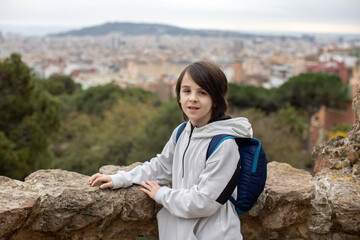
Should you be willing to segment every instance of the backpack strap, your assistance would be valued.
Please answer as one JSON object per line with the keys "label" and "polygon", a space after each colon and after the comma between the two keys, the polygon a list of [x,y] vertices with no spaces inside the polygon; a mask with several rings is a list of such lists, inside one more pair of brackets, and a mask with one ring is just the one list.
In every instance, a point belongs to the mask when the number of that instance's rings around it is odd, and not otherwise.
{"label": "backpack strap", "polygon": [[221,134],[219,135],[214,136],[210,142],[209,146],[208,147],[206,156],[206,160],[208,160],[208,159],[212,154],[219,146],[221,143],[227,139],[233,138],[237,138],[234,136],[223,134]]}
{"label": "backpack strap", "polygon": [[220,134],[213,137],[208,147],[206,156],[206,160],[210,157],[213,152],[218,148],[221,143],[227,139],[235,139],[237,144],[240,149],[241,146],[252,145],[257,145],[257,148],[254,155],[254,160],[252,164],[251,171],[253,173],[255,173],[258,162],[260,151],[262,147],[261,143],[258,139],[254,138],[242,138],[224,134]]}
{"label": "backpack strap", "polygon": [[183,122],[178,129],[176,135],[175,144],[176,144],[181,134],[185,128],[187,123],[188,122]]}
{"label": "backpack strap", "polygon": [[[240,157],[236,168],[233,174],[233,175],[227,185],[219,196],[216,200],[219,204],[224,204],[229,200],[237,185],[238,181],[240,177],[241,169],[241,160]],[[228,139],[236,139],[237,137],[229,135],[223,134],[219,135],[216,135],[216,136],[212,138],[208,147],[206,157],[206,162],[211,155],[219,146],[222,142]]]}

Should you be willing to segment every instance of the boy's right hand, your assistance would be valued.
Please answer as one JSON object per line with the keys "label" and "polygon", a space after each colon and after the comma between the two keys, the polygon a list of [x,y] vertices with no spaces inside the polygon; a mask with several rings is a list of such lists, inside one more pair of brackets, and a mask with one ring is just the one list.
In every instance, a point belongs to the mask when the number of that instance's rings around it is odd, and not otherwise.
{"label": "boy's right hand", "polygon": [[89,184],[92,186],[99,182],[103,182],[104,183],[100,185],[100,188],[104,189],[105,188],[113,188],[114,186],[114,184],[110,176],[98,173],[97,173],[93,175],[89,178]]}

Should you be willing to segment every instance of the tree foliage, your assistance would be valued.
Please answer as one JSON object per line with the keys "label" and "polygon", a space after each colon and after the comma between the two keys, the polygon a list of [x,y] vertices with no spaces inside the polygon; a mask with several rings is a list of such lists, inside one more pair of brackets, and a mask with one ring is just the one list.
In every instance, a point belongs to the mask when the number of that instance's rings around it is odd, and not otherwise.
{"label": "tree foliage", "polygon": [[117,85],[111,83],[104,85],[100,86],[92,87],[87,90],[76,96],[74,103],[78,111],[83,113],[97,115],[101,114],[103,111],[111,109],[112,106],[116,104],[119,98],[127,98],[130,100],[137,102],[147,102],[151,103],[155,105],[159,105],[160,103],[159,99],[152,93],[141,89],[132,88],[130,89],[122,89]]}
{"label": "tree foliage", "polygon": [[37,80],[42,87],[49,92],[52,96],[57,96],[65,94],[70,95],[81,88],[80,84],[75,83],[71,77],[63,75],[53,75],[48,79],[41,79]]}
{"label": "tree foliage", "polygon": [[143,162],[148,160],[153,157],[155,157],[157,153],[161,153],[163,148],[169,139],[173,130],[181,123],[182,119],[182,112],[179,107],[177,101],[174,99],[170,101],[165,103],[159,108],[157,112],[154,112],[149,120],[141,127],[140,134],[136,135],[134,142],[134,146],[128,159],[127,164],[130,164],[139,161]]}
{"label": "tree foliage", "polygon": [[14,178],[21,179],[36,169],[48,167],[51,161],[52,156],[49,147],[49,137],[53,132],[57,130],[60,124],[59,113],[59,105],[57,101],[34,83],[31,71],[22,61],[20,55],[13,54],[0,64],[0,93],[1,97],[0,106],[0,157],[1,161],[0,170],[0,175],[5,175]]}
{"label": "tree foliage", "polygon": [[120,97],[124,95],[124,90],[118,86],[113,84],[105,84],[107,85],[92,87],[77,96],[75,100],[75,104],[78,111],[82,113],[98,115],[105,110],[109,110],[117,101]]}
{"label": "tree foliage", "polygon": [[142,134],[141,130],[154,113],[157,107],[152,102],[154,95],[147,94],[149,99],[142,102],[137,99],[142,96],[141,92],[137,91],[132,96],[127,94],[117,98],[117,102],[109,106],[104,106],[101,110],[101,116],[73,111],[63,120],[62,134],[57,137],[54,142],[53,148],[55,155],[54,168],[61,168],[79,172],[90,175],[97,171],[101,165],[126,165],[130,154],[135,143],[135,138]]}
{"label": "tree foliage", "polygon": [[275,100],[274,90],[261,87],[258,87],[250,85],[239,85],[230,83],[228,93],[227,99],[230,106],[235,109],[241,109],[254,108],[259,109],[268,113],[272,112],[277,110],[277,106]]}
{"label": "tree foliage", "polygon": [[291,78],[278,88],[277,96],[279,101],[285,105],[289,105],[299,109],[303,109],[307,114],[309,118],[315,113],[320,110],[320,106],[340,107],[347,99],[347,90],[346,86],[342,84],[341,80],[338,76],[319,73],[303,73],[299,75]]}

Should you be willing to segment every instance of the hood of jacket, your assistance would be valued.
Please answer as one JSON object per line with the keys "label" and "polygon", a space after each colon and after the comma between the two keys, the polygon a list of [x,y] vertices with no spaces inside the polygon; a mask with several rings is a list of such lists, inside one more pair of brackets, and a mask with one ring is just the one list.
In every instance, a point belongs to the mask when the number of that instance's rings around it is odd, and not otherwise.
{"label": "hood of jacket", "polygon": [[194,128],[192,134],[192,138],[211,138],[217,135],[221,134],[225,134],[237,137],[247,138],[251,138],[253,136],[253,132],[252,127],[247,118],[241,117],[236,118],[232,118],[221,120],[216,121],[205,125],[201,127],[193,127],[190,122],[187,123],[185,130],[189,133],[191,132],[192,128]]}

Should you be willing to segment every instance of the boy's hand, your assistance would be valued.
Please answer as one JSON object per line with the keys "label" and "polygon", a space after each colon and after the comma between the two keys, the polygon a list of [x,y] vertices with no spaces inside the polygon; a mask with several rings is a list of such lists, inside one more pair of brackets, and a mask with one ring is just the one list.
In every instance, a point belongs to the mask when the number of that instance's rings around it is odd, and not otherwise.
{"label": "boy's hand", "polygon": [[113,188],[114,186],[114,184],[110,176],[98,173],[95,174],[89,178],[89,184],[92,186],[99,182],[103,182],[104,183],[100,185],[100,188],[104,189],[105,188]]}
{"label": "boy's hand", "polygon": [[141,190],[147,194],[148,196],[154,200],[155,200],[155,196],[157,192],[161,187],[156,181],[145,181],[145,183],[144,183],[139,184],[145,188],[143,188],[139,189]]}

